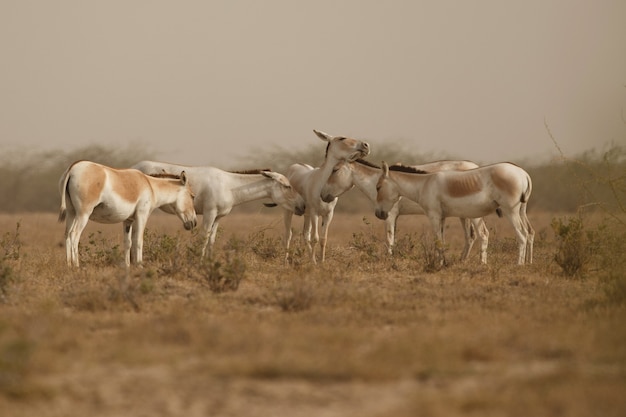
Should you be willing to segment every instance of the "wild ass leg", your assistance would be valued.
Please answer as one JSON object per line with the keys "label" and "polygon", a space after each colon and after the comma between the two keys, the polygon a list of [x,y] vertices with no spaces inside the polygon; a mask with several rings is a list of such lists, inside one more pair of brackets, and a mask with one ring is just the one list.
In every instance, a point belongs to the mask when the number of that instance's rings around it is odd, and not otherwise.
{"label": "wild ass leg", "polygon": [[[311,217],[307,210],[304,215],[303,224],[302,234],[302,238],[304,241],[308,252],[310,257],[313,250],[311,243],[311,227],[312,229],[311,221]],[[313,261],[315,264],[314,256]]]}
{"label": "wild ass leg", "polygon": [[79,243],[81,235],[88,222],[89,218],[89,214],[85,213],[86,214],[76,215],[70,228],[69,235],[69,241],[71,249],[71,262],[75,267],[79,267]]}
{"label": "wild ass leg", "polygon": [[511,224],[515,230],[517,242],[518,242],[518,265],[523,265],[525,261],[526,255],[527,235],[528,235],[525,223],[520,216],[519,211],[513,211],[512,213],[508,213],[507,218],[508,217]]}
{"label": "wild ass leg", "polygon": [[323,263],[325,260],[325,256],[327,240],[328,233],[329,227],[333,219],[334,211],[330,211],[327,215],[322,217],[322,229],[320,238],[321,256],[321,262]]}
{"label": "wild ass leg", "polygon": [[524,225],[524,227],[527,233],[527,242],[525,258],[525,262],[532,265],[533,257],[533,252],[534,238],[535,232],[527,216],[526,210],[527,206],[527,203],[522,203],[520,207],[520,216]]}
{"label": "wild ass leg", "polygon": [[284,233],[283,241],[285,249],[284,263],[287,264],[289,260],[289,256],[290,244],[292,237],[293,232],[291,226],[292,224],[293,212],[288,210],[284,209],[283,213]]}
{"label": "wild ass leg", "polygon": [[397,225],[397,221],[398,215],[392,211],[391,211],[385,221],[385,231],[387,242],[387,250],[389,255],[392,255],[395,242],[395,234]]}
{"label": "wild ass leg", "polygon": [[125,263],[126,267],[129,267],[133,259],[131,254],[132,240],[132,236],[133,222],[128,220],[123,222],[123,237],[124,243]]}
{"label": "wild ass leg", "polygon": [[489,232],[483,218],[478,219],[472,219],[473,226],[481,242],[480,251],[480,260],[481,264],[487,264],[487,252],[489,236]]}
{"label": "wild ass leg", "polygon": [[476,231],[470,219],[463,218],[459,218],[462,228],[464,232],[464,247],[461,256],[460,260],[464,261],[468,258],[474,243],[476,239]]}
{"label": "wild ass leg", "polygon": [[[307,233],[305,237],[310,252],[311,259],[313,264],[317,264],[315,252],[316,252],[316,248],[319,241],[319,215],[313,215],[309,217],[308,228]],[[308,241],[306,238],[308,236]]]}
{"label": "wild ass leg", "polygon": [[[201,255],[203,259],[207,254],[207,248],[211,250],[215,239],[213,232],[215,227],[217,214],[215,211],[203,212],[203,223],[202,225],[204,238],[203,243]],[[215,231],[216,234],[216,228]]]}
{"label": "wild ass leg", "polygon": [[73,263],[72,249],[73,247],[70,233],[75,221],[75,213],[67,209],[66,216],[65,238],[66,260],[67,266],[71,267]]}
{"label": "wild ass leg", "polygon": [[436,248],[439,258],[439,266],[443,266],[447,265],[445,257],[445,250],[444,233],[445,219],[438,213],[435,214],[429,214],[428,216],[430,220],[436,237],[435,242]]}
{"label": "wild ass leg", "polygon": [[141,265],[143,261],[142,257],[143,249],[143,240],[145,231],[145,227],[147,219],[147,214],[145,219],[137,219],[134,223],[132,229],[132,253],[134,254],[133,261],[136,265]]}

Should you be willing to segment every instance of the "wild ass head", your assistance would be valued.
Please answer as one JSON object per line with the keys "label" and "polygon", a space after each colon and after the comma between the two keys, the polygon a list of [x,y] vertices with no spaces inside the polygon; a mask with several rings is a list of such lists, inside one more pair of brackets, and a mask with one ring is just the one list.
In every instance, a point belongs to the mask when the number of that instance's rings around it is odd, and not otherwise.
{"label": "wild ass head", "polygon": [[304,214],[305,210],[305,202],[302,196],[294,190],[289,181],[283,174],[271,171],[261,171],[261,174],[273,180],[274,185],[271,188],[270,192],[272,201],[276,204],[300,216]]}
{"label": "wild ass head", "polygon": [[375,207],[375,213],[376,217],[382,220],[387,219],[390,210],[397,202],[400,198],[400,195],[397,184],[389,177],[389,167],[386,162],[382,161],[382,171],[380,176],[376,185],[377,195]]}
{"label": "wild ass head", "polygon": [[370,148],[368,143],[363,141],[342,136],[332,136],[319,130],[314,130],[314,133],[321,139],[328,142],[326,150],[326,160],[346,161],[353,161],[357,159],[366,157],[370,152]]}
{"label": "wild ass head", "polygon": [[175,213],[183,223],[186,230],[191,230],[196,226],[197,222],[196,214],[194,206],[194,200],[195,196],[191,189],[187,180],[187,176],[183,170],[178,179],[180,182],[180,186],[177,192],[177,196],[175,201],[168,205],[169,211]]}

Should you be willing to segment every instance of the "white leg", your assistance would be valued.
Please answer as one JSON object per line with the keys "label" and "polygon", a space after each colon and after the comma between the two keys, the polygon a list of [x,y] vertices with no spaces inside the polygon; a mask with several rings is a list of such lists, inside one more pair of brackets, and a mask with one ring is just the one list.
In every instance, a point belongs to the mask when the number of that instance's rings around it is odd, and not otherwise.
{"label": "white leg", "polygon": [[511,224],[515,230],[517,240],[518,244],[518,265],[523,265],[525,261],[526,253],[527,235],[527,231],[525,225],[520,216],[519,211],[514,211],[506,216],[509,218]]}
{"label": "white leg", "polygon": [[309,244],[311,257],[313,264],[317,264],[315,252],[316,252],[316,248],[319,241],[319,215],[313,215],[310,217]]}
{"label": "white leg", "polygon": [[70,236],[70,232],[75,221],[75,214],[67,209],[66,216],[65,241],[66,257],[67,267],[71,267],[73,262],[72,257],[72,241]]}
{"label": "white leg", "polygon": [[71,257],[72,263],[75,267],[79,267],[79,243],[81,235],[88,222],[89,214],[83,214],[75,217],[69,232],[69,238],[71,249]]}
{"label": "white leg", "polygon": [[284,209],[283,213],[284,233],[283,241],[285,249],[285,255],[284,262],[288,264],[289,258],[290,243],[291,241],[293,232],[291,226],[292,224],[293,212],[288,210]]}
{"label": "white leg", "polygon": [[326,216],[322,218],[322,231],[320,239],[321,253],[321,262],[323,263],[325,260],[325,256],[327,240],[328,233],[330,224],[331,224],[334,215],[334,211],[330,211]]}
{"label": "white leg", "polygon": [[526,210],[527,204],[523,202],[520,207],[520,216],[524,225],[524,227],[527,233],[527,246],[525,260],[527,264],[532,264],[533,260],[533,249],[535,232],[527,216]]}
{"label": "white leg", "polygon": [[203,224],[202,224],[204,239],[203,238],[202,255],[203,259],[207,254],[207,249],[209,246],[212,231],[213,227],[216,217],[216,212],[204,212],[203,215]]}
{"label": "white leg", "polygon": [[142,257],[143,249],[143,239],[145,230],[146,220],[141,219],[137,219],[133,225],[132,236],[133,247],[134,257],[134,261],[137,265],[141,265],[143,261]]}
{"label": "white leg", "polygon": [[461,225],[464,232],[464,236],[465,240],[464,244],[464,248],[461,255],[461,261],[465,261],[468,258],[474,243],[476,239],[476,230],[471,219],[460,218]]}
{"label": "white leg", "polygon": [[481,242],[480,253],[480,258],[481,264],[487,264],[487,252],[489,236],[489,232],[487,227],[484,221],[481,217],[480,219],[473,219],[474,228],[477,232],[479,238]]}
{"label": "white leg", "polygon": [[129,267],[132,261],[131,249],[132,245],[132,237],[133,221],[125,221],[123,224],[123,237],[124,243],[125,263],[126,267]]}
{"label": "white leg", "polygon": [[444,249],[445,247],[444,234],[445,218],[442,218],[440,214],[436,213],[437,214],[428,215],[436,237],[436,249],[439,255],[440,261],[440,267],[446,264]]}
{"label": "white leg", "polygon": [[389,255],[393,255],[393,249],[395,242],[395,235],[397,220],[398,216],[394,213],[392,216],[391,211],[385,222],[385,230],[387,242],[387,250]]}

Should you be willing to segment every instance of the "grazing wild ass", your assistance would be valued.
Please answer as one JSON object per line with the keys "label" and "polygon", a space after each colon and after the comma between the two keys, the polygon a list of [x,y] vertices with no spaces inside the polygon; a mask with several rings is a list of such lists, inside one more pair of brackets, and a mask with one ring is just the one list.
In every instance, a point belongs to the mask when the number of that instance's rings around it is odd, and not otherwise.
{"label": "grazing wild ass", "polygon": [[282,174],[267,170],[253,170],[242,172],[228,172],[214,167],[204,166],[186,166],[154,161],[140,161],[132,167],[148,174],[164,173],[175,174],[185,171],[191,188],[195,195],[194,204],[196,213],[203,215],[203,224],[204,240],[202,250],[203,257],[209,253],[215,242],[220,219],[229,214],[234,206],[244,203],[267,198],[271,199],[275,205],[279,205],[284,209],[302,215],[305,210],[304,200],[292,187],[288,179]]}
{"label": "grazing wild ass", "polygon": [[[67,265],[79,267],[79,256],[78,247],[81,235],[89,220],[111,224],[123,222],[125,254],[125,264],[130,267],[131,261],[139,265],[142,261],[143,235],[147,220],[156,207],[169,210],[180,218],[186,230],[190,230],[196,226],[196,216],[193,206],[193,194],[187,183],[185,172],[181,172],[179,177],[157,178],[146,175],[136,169],[116,169],[88,161],[79,161],[70,165],[60,178],[59,187],[61,198],[59,221],[66,220],[65,239]],[[131,246],[133,250],[131,257]]]}
{"label": "grazing wild ass", "polygon": [[382,171],[377,184],[376,216],[383,220],[387,218],[391,209],[402,196],[417,202],[423,208],[433,227],[436,236],[441,245],[438,245],[442,263],[445,262],[443,251],[445,217],[479,218],[495,212],[507,218],[515,230],[518,243],[518,264],[532,263],[534,231],[526,215],[526,206],[532,190],[531,178],[522,168],[510,163],[499,163],[465,171],[443,171],[427,174],[409,167],[399,166],[390,167],[383,162]]}
{"label": "grazing wild ass", "polygon": [[[315,168],[305,164],[294,164],[289,167],[286,174],[295,189],[304,197],[306,204],[306,209],[304,217],[303,236],[313,263],[317,263],[315,249],[319,241],[321,252],[321,262],[325,261],[325,253],[329,227],[332,220],[337,200],[326,202],[320,198],[322,188],[332,173],[333,167],[342,161],[352,161],[366,156],[370,153],[369,143],[362,141],[342,136],[332,136],[314,129],[315,134],[322,140],[327,142],[325,159],[319,167]],[[288,257],[289,243],[291,237],[291,213],[285,210],[285,243],[287,250],[286,261]],[[319,217],[322,218],[322,231],[320,237],[319,226]]]}
{"label": "grazing wild ass", "polygon": [[[381,168],[367,161],[359,159],[353,162],[340,162],[334,169],[327,183],[322,189],[321,198],[325,201],[330,201],[356,186],[375,205],[377,194],[376,185],[381,173]],[[424,210],[416,203],[409,199],[402,198],[391,208],[385,222],[385,230],[388,253],[392,254],[395,241],[397,218],[401,215],[411,214],[418,215],[425,215]],[[479,236],[481,241],[481,261],[486,263],[486,254],[489,232],[482,218],[476,219],[460,219],[465,235],[465,244],[460,260],[466,260],[476,239],[476,232]],[[464,161],[442,160],[419,165],[412,165],[411,167],[424,172],[434,172],[448,170],[467,170],[477,168],[478,165],[470,161]]]}

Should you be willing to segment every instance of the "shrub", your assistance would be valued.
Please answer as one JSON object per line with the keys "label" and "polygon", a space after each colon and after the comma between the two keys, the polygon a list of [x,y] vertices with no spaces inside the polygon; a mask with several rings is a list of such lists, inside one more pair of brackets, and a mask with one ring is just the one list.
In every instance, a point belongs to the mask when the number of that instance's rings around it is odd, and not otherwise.
{"label": "shrub", "polygon": [[433,239],[431,235],[427,233],[423,233],[420,240],[420,246],[422,258],[423,271],[429,273],[437,272],[442,269],[442,267],[446,266],[446,263],[442,256],[445,252],[446,248],[444,247],[444,243],[437,239]]}
{"label": "shrub", "polygon": [[0,247],[2,250],[2,259],[7,260],[7,259],[18,260],[20,255],[22,244],[20,240],[20,229],[21,225],[19,221],[16,224],[16,228],[14,233],[6,232],[2,238],[0,238]]}
{"label": "shrub", "polygon": [[365,232],[361,231],[352,233],[352,238],[350,242],[350,246],[360,253],[360,259],[364,262],[380,262],[383,258],[382,252],[384,247],[377,237],[367,217],[363,217],[362,221],[367,228]]}
{"label": "shrub", "polygon": [[279,237],[267,237],[264,230],[260,230],[260,231],[253,233],[249,236],[249,244],[250,248],[254,254],[265,260],[275,259],[283,255],[283,246]]}
{"label": "shrub", "polygon": [[586,234],[584,230],[582,216],[575,217],[555,218],[551,221],[551,226],[556,236],[557,242],[557,250],[554,256],[555,262],[561,267],[564,274],[570,277],[581,277],[584,271],[591,259],[591,253],[590,246],[591,234]]}
{"label": "shrub", "polygon": [[242,256],[241,242],[235,238],[231,238],[226,244],[221,256],[215,254],[215,248],[208,258],[203,259],[200,263],[199,272],[204,281],[214,293],[221,293],[227,291],[236,291],[245,276],[247,266]]}
{"label": "shrub", "polygon": [[90,233],[87,240],[87,245],[82,245],[79,249],[80,262],[83,264],[87,264],[100,267],[109,266],[116,266],[124,262],[124,255],[120,249],[119,245],[112,245],[110,241],[103,234],[99,229],[98,231]]}

